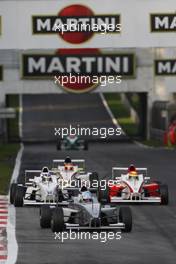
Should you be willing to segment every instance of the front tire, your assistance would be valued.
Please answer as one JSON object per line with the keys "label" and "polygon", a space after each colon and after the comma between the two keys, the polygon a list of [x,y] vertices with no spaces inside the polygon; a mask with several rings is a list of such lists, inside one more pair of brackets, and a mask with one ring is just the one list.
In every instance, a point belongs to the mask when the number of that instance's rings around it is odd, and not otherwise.
{"label": "front tire", "polygon": [[40,209],[40,227],[43,228],[50,228],[51,226],[51,210],[49,206],[50,205],[42,205]]}
{"label": "front tire", "polygon": [[56,148],[58,149],[56,150],[61,150],[61,141],[58,141],[57,144]]}
{"label": "front tire", "polygon": [[110,203],[109,188],[109,186],[108,185],[104,186],[106,187],[105,190],[101,190],[100,193],[100,200],[101,202],[107,204],[105,203]]}
{"label": "front tire", "polygon": [[169,200],[168,187],[166,184],[162,184],[161,186],[160,184],[160,189],[159,189],[161,200],[161,205],[168,205]]}
{"label": "front tire", "polygon": [[13,204],[14,204],[15,197],[16,193],[17,183],[12,183],[10,187],[10,203]]}
{"label": "front tire", "polygon": [[97,172],[92,172],[89,177],[90,185],[90,187],[94,187],[92,186],[96,183],[100,184],[99,183],[99,177]]}
{"label": "front tire", "polygon": [[51,222],[51,226],[52,232],[58,232],[56,233],[64,231],[65,227],[64,221],[64,217],[63,208],[59,207],[56,207],[53,212]]}
{"label": "front tire", "polygon": [[125,229],[122,230],[125,232],[131,232],[132,228],[132,216],[131,209],[128,207],[120,207],[119,214],[119,221],[125,224]]}
{"label": "front tire", "polygon": [[88,142],[86,140],[84,143],[84,150],[88,150]]}
{"label": "front tire", "polygon": [[14,202],[14,206],[17,207],[23,207],[24,200],[23,202],[24,194],[24,187],[22,186],[17,186],[16,189],[15,197]]}

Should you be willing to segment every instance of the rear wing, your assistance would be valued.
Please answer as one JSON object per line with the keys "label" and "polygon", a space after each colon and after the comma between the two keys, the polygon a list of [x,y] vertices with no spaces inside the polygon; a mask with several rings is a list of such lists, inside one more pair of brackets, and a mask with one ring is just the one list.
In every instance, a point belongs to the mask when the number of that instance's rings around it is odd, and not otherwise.
{"label": "rear wing", "polygon": [[[77,165],[79,169],[80,167],[84,172],[85,170],[85,160],[83,159],[72,159],[72,161],[73,165]],[[63,165],[65,161],[64,159],[55,159],[52,161],[53,165],[52,168],[57,169],[59,165],[60,166],[64,166]]]}
{"label": "rear wing", "polygon": [[[115,179],[120,178],[122,174],[127,174],[128,172],[128,167],[112,167],[112,178]],[[147,176],[147,168],[144,168],[136,167],[136,170],[138,174],[142,174],[143,176],[146,180],[150,178],[148,177]]]}

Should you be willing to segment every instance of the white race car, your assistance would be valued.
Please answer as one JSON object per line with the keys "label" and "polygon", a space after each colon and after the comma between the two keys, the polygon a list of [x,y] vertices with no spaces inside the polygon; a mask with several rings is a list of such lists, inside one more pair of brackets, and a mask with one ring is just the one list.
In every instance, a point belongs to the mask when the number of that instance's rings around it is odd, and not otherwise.
{"label": "white race car", "polygon": [[46,167],[45,167],[41,170],[26,170],[25,173],[25,185],[14,183],[11,184],[10,193],[10,201],[17,207],[21,207],[24,205],[39,205],[47,203],[51,204],[55,204],[58,200],[58,187],[57,176],[51,171]]}
{"label": "white race car", "polygon": [[102,207],[97,198],[96,194],[86,190],[82,190],[77,196],[73,198],[72,202],[66,207],[61,207],[57,206],[53,207],[48,205],[41,206],[40,211],[40,224],[41,228],[47,228],[51,227],[53,232],[62,232],[68,229],[74,229],[78,230],[85,229],[91,230],[92,229],[100,230],[101,229],[105,230],[112,229],[118,229],[122,230],[126,232],[130,232],[132,228],[132,216],[131,211],[129,207],[121,207],[118,212],[118,207]]}
{"label": "white race car", "polygon": [[98,174],[95,172],[85,172],[85,160],[74,159],[72,160],[68,157],[67,156],[65,160],[61,159],[56,160],[58,159],[53,160],[53,166],[52,170],[56,175],[58,179],[58,184],[60,188],[62,191],[75,188],[80,188],[84,185],[85,185],[90,188],[96,180],[98,184]]}

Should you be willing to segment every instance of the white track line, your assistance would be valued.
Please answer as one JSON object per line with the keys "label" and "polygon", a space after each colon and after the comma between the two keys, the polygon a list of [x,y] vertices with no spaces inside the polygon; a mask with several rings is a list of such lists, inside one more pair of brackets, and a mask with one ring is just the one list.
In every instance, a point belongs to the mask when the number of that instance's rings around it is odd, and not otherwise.
{"label": "white track line", "polygon": [[[7,227],[7,231],[8,249],[8,256],[6,264],[15,264],[17,259],[18,249],[18,245],[16,239],[16,211],[14,206],[13,205],[9,205],[9,211]],[[17,155],[14,168],[11,179],[10,184],[17,181],[21,164],[21,160],[24,148],[23,144],[21,142],[20,147],[20,149]],[[19,121],[18,119],[19,125],[19,136],[21,140],[22,138],[22,118],[23,108],[22,95],[19,95]],[[8,195],[9,197],[10,193],[10,191]]]}
{"label": "white track line", "polygon": [[[6,263],[7,264],[15,264],[17,259],[18,249],[18,245],[16,239],[16,211],[14,206],[13,205],[9,205],[9,211],[7,227],[7,231],[8,249],[8,257]],[[23,144],[21,144],[20,149],[16,158],[15,166],[13,172],[11,179],[11,183],[14,182],[16,182],[18,177],[21,164],[21,160],[24,148]]]}
{"label": "white track line", "polygon": [[103,104],[107,111],[111,119],[113,124],[117,127],[120,127],[122,131],[122,134],[125,135],[125,133],[117,121],[117,120],[114,116],[109,106],[108,105],[108,104],[103,94],[104,93],[99,93],[101,99]]}

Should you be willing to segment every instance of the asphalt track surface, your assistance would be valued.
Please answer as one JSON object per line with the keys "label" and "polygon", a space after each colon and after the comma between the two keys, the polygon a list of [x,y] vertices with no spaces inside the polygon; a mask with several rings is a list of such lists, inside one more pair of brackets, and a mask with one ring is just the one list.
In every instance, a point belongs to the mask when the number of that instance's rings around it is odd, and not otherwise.
{"label": "asphalt track surface", "polygon": [[148,176],[169,183],[170,202],[168,206],[146,205],[131,206],[133,215],[133,229],[131,233],[123,233],[121,240],[114,240],[104,243],[94,240],[68,240],[62,243],[55,239],[50,229],[41,230],[39,224],[39,208],[17,208],[16,212],[17,226],[17,240],[19,248],[18,255],[17,264],[67,264],[74,263],[81,264],[85,263],[94,264],[112,264],[110,263],[141,264],[157,263],[160,264],[175,264],[176,258],[176,162],[175,164],[176,151],[164,149],[151,149],[140,147],[134,144],[124,143],[110,143],[108,144],[99,143],[95,144],[90,144],[88,151],[57,152],[54,145],[29,145],[25,146],[19,178],[19,182],[24,181],[24,169],[39,169],[45,165],[51,165],[52,158],[63,158],[68,154],[73,158],[85,158],[88,170],[98,171],[100,178],[109,178],[111,174],[111,166],[126,166],[132,162],[137,166],[148,167],[149,172]]}
{"label": "asphalt track surface", "polygon": [[[99,94],[83,94],[79,95],[69,94],[50,94],[46,95],[22,95],[22,109],[23,107],[22,121],[23,125],[22,130],[23,130],[22,137],[23,141],[28,142],[55,141],[56,137],[54,134],[54,128],[66,128],[70,125],[75,128],[80,127],[85,128],[89,127],[90,128],[96,127],[97,128],[102,128],[114,127],[111,119],[108,113],[103,104]],[[88,137],[88,139],[92,139],[92,137]]]}

